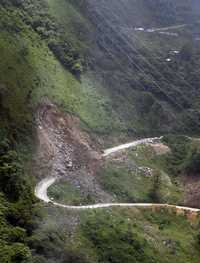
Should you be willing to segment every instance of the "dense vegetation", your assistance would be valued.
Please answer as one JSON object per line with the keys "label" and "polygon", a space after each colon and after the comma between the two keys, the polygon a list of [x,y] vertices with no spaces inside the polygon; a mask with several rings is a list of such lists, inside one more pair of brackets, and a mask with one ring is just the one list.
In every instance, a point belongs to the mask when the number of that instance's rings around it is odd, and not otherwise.
{"label": "dense vegetation", "polygon": [[123,162],[119,162],[107,161],[98,176],[99,182],[106,191],[112,193],[118,202],[149,202],[162,203],[183,204],[183,190],[181,182],[179,181],[177,177],[172,176],[171,172],[166,168],[170,154],[168,153],[159,156],[151,146],[138,146],[137,148],[131,149]]}
{"label": "dense vegetation", "polygon": [[[192,177],[199,179],[199,157],[200,145],[198,139],[193,139],[183,136],[168,135],[163,138],[164,143],[168,144],[170,151],[160,155],[156,153],[156,150],[151,146],[139,146],[130,150],[121,157],[123,161],[120,161],[120,156],[117,161],[107,160],[97,174],[97,178],[99,183],[105,191],[110,193],[116,202],[144,203],[142,202],[166,203],[184,205],[185,196],[184,192],[187,187],[183,185],[183,179],[186,178]],[[49,195],[59,202],[69,204],[85,204],[94,203],[95,197],[82,193],[82,192],[63,180],[51,186],[49,190]]]}
{"label": "dense vegetation", "polygon": [[[198,245],[198,238],[195,227],[194,228],[188,225],[183,216],[174,217],[173,211],[170,215],[164,210],[157,213],[152,213],[149,211],[140,211],[129,209],[114,209],[109,209],[103,212],[99,210],[99,211],[90,212],[90,215],[85,217],[81,226],[81,235],[79,243],[80,249],[83,244],[87,244],[90,249],[91,262],[107,263],[134,262],[160,262],[164,263],[171,262],[198,262],[200,253],[195,250],[195,246]],[[187,240],[186,242],[185,235],[187,231]]]}
{"label": "dense vegetation", "polygon": [[180,175],[185,173],[194,175],[199,176],[200,168],[199,164],[200,160],[200,143],[198,139],[196,140],[191,140],[190,138],[182,136],[176,136],[170,135],[172,136],[165,136],[163,140],[164,140],[164,142],[168,144],[171,149],[171,153],[167,155],[166,162],[166,166],[169,172],[175,175]]}
{"label": "dense vegetation", "polygon": [[4,139],[0,144],[0,259],[2,263],[10,262],[15,263],[20,262],[32,262],[32,255],[27,243],[28,238],[32,233],[32,232],[35,227],[35,222],[33,221],[33,217],[36,213],[34,206],[35,200],[32,191],[31,186],[28,182],[27,177],[24,173],[22,166],[22,162],[19,157],[19,155],[8,140]]}
{"label": "dense vegetation", "polygon": [[[127,7],[121,9],[121,2],[109,1],[107,9],[103,9],[100,16],[99,11],[104,7],[95,1],[72,1],[66,0],[54,1],[50,0],[24,1],[9,1],[1,2],[1,48],[0,81],[1,115],[5,125],[7,118],[11,119],[15,129],[24,131],[32,124],[33,118],[32,113],[42,97],[47,96],[63,108],[79,116],[85,129],[104,136],[121,137],[151,134],[165,133],[169,131],[185,133],[198,133],[199,113],[198,107],[199,59],[199,44],[194,40],[198,33],[198,24],[191,24],[191,28],[183,28],[176,31],[180,37],[169,37],[156,34],[149,34],[134,32],[134,26],[160,26],[171,25],[167,22],[160,24],[160,18],[155,10],[170,22],[177,18],[174,23],[187,22],[191,18],[190,24],[197,20],[196,16],[192,16],[191,4],[186,1],[163,1],[158,6],[157,1],[142,2],[134,1],[127,1]],[[131,24],[133,30],[126,34],[125,31],[116,30],[117,26],[129,29]],[[176,49],[180,51],[180,55],[174,55],[169,52]],[[119,20],[115,20],[115,13],[117,14],[122,10]],[[166,59],[169,55],[171,59],[170,66]],[[174,18],[167,18],[169,14]],[[155,2],[158,8],[154,8]],[[138,17],[138,14],[146,14]],[[133,43],[133,33],[135,39]]]}
{"label": "dense vegetation", "polygon": [[53,200],[60,203],[72,205],[86,205],[95,203],[95,201],[91,194],[87,194],[75,187],[65,180],[60,180],[51,186],[48,190],[48,197],[49,195],[52,199]]}
{"label": "dense vegetation", "polygon": [[[148,211],[143,214],[136,210],[90,212],[89,216],[83,213],[78,214],[49,206],[40,208],[33,195],[32,158],[35,141],[35,116],[38,104],[47,97],[55,103],[64,111],[72,113],[80,118],[82,127],[95,137],[106,139],[103,144],[111,144],[115,140],[131,137],[172,132],[176,133],[199,134],[199,86],[200,46],[194,39],[199,36],[198,12],[191,8],[190,1],[155,0],[147,1],[143,0],[127,1],[127,6],[123,7],[123,1],[68,0],[0,0],[0,171],[0,263],[67,263],[134,262],[162,262],[165,255],[166,262],[199,262],[199,247],[200,239],[197,228],[191,226],[184,217],[162,212],[155,215]],[[168,173],[172,173],[174,177],[185,172],[199,177],[199,148],[188,140],[166,137],[165,141],[172,147],[172,153],[163,159],[156,160],[149,150],[139,148],[139,160],[131,151],[129,158],[138,164],[145,165],[156,170],[152,177],[146,177],[143,181],[143,171],[135,176],[131,166],[115,167],[112,163],[104,168],[101,184],[120,201],[164,201],[179,202],[180,198],[179,184],[171,183]],[[68,199],[75,203],[92,203],[93,199],[68,186],[69,191],[66,195],[63,184],[50,189],[55,198],[64,202]],[[178,38],[164,37],[159,34],[145,34],[134,31],[134,27],[162,27],[180,23],[189,23],[188,27],[175,30]],[[178,55],[171,53],[172,49],[180,51]],[[161,173],[160,164],[165,168]],[[165,60],[170,57],[170,64]]]}
{"label": "dense vegetation", "polygon": [[[64,66],[68,69],[73,73],[78,76],[81,74],[82,70],[81,59],[78,52],[73,48],[71,44],[68,40],[66,34],[55,22],[53,17],[49,14],[47,2],[38,0],[34,1],[11,1],[12,4],[18,8],[23,11],[24,19],[25,23],[31,26],[42,38],[46,40],[50,49]],[[8,5],[10,4],[6,1]]]}
{"label": "dense vegetation", "polygon": [[[94,62],[89,69],[99,77],[104,87],[108,90],[111,98],[111,102],[114,109],[123,121],[128,134],[165,133],[170,131],[182,133],[198,133],[199,129],[199,114],[198,103],[199,91],[198,87],[199,77],[199,44],[195,39],[198,23],[193,23],[198,21],[198,17],[194,17],[191,2],[187,1],[164,1],[127,1],[125,6],[122,2],[108,1],[84,1],[79,3],[79,8],[96,29],[92,36],[96,40],[96,44],[91,50],[88,61],[89,66],[92,58]],[[174,33],[174,36],[160,34],[159,32],[149,33],[135,31],[133,27],[142,27],[147,29],[153,27],[170,26],[172,22],[175,25],[180,25],[180,23],[189,24],[185,27],[172,30],[166,33]],[[178,55],[173,54],[173,50],[179,51]],[[160,23],[161,20],[165,22]]]}

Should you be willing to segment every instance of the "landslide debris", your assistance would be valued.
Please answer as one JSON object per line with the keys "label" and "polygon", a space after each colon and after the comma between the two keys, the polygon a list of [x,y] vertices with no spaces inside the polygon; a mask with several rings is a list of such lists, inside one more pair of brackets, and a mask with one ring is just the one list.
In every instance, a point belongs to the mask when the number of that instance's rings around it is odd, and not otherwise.
{"label": "landslide debris", "polygon": [[80,131],[78,118],[60,111],[55,104],[51,103],[48,99],[44,99],[38,108],[36,119],[37,127],[37,135],[38,141],[36,158],[37,166],[37,177],[40,179],[47,176],[65,180],[78,189],[85,195],[89,194],[94,197],[95,202],[108,202],[112,201],[111,196],[104,191],[96,181],[95,175],[101,164],[101,153],[97,150],[95,145],[86,133]]}

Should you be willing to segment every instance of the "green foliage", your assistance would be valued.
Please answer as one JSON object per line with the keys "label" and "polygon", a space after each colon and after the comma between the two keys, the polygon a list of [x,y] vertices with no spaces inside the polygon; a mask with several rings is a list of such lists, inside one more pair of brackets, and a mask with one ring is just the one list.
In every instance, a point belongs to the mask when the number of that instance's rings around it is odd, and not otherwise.
{"label": "green foliage", "polygon": [[[167,80],[163,79],[136,56],[134,58],[136,63],[141,66],[147,74],[135,70],[130,74],[129,63],[123,63],[125,73],[118,67],[122,60],[118,61],[115,74],[111,74],[114,78],[109,76],[97,65],[105,60],[97,58],[93,52],[99,54],[98,48],[93,41],[95,26],[82,8],[81,3],[67,0],[54,1],[50,0],[27,1],[5,1],[1,8],[1,22],[2,26],[0,46],[2,50],[0,69],[1,74],[0,83],[3,89],[0,88],[2,126],[7,126],[8,118],[10,118],[16,131],[29,133],[32,125],[32,113],[42,97],[47,96],[65,110],[72,112],[80,117],[85,128],[102,136],[112,135],[118,137],[123,133],[123,137],[138,134],[142,135],[163,133],[172,130],[176,132],[185,130],[189,131],[191,125],[194,132],[198,129],[198,110],[180,113],[176,102],[186,108],[193,106],[197,107],[198,103],[193,103],[198,96],[196,88],[199,78],[197,73],[198,61],[198,52],[192,52],[192,60],[186,63],[180,56],[176,56],[173,67],[178,67],[178,74],[186,76],[188,83],[195,82],[192,91],[166,67],[166,62],[164,58],[170,46],[184,46],[189,42],[185,38],[169,43],[156,36],[151,41],[147,40],[153,51],[164,54],[162,58],[156,61],[149,51],[139,45],[139,49],[156,68],[164,75]],[[165,92],[158,89],[153,80],[154,74],[159,85]],[[165,3],[161,5],[163,10],[173,10],[172,6],[167,4],[167,9],[163,7]],[[85,76],[86,70],[95,74]],[[142,3],[139,7],[148,5],[153,3]],[[146,19],[157,20],[157,16]],[[188,76],[187,71],[193,72]],[[122,40],[122,47],[126,48]],[[193,74],[192,80],[188,79]],[[174,85],[169,85],[168,80]],[[177,118],[175,122],[173,116]],[[190,97],[191,93],[195,95]],[[60,63],[64,66],[64,70]]]}
{"label": "green foliage", "polygon": [[32,263],[32,257],[30,249],[26,243],[27,235],[30,235],[35,226],[35,222],[33,222],[33,217],[37,215],[34,206],[35,200],[32,191],[31,186],[28,182],[23,170],[23,163],[19,156],[19,155],[9,140],[4,138],[4,140],[0,142],[0,262],[5,263]]}
{"label": "green foliage", "polygon": [[99,182],[106,191],[114,195],[116,201],[121,202],[139,202],[150,201],[149,196],[149,192],[151,188],[152,183],[152,179],[150,177],[146,177],[143,172],[136,169],[131,170],[125,165],[117,168],[114,164],[110,163],[105,166],[100,172],[98,176]]}
{"label": "green foliage", "polygon": [[149,195],[151,199],[154,203],[159,203],[161,198],[160,199],[160,195],[159,191],[161,187],[161,176],[160,171],[156,170],[154,173],[153,181],[153,185],[151,190],[149,194]]}
{"label": "green foliage", "polygon": [[62,263],[88,263],[92,262],[88,260],[86,255],[79,250],[67,249],[65,252],[64,259]]}
{"label": "green foliage", "polygon": [[198,141],[193,140],[188,138],[189,137],[181,136],[176,136],[170,135],[164,137],[164,141],[168,144],[171,149],[171,153],[169,153],[166,159],[166,163],[167,169],[175,175],[181,174],[183,173],[194,174],[198,174],[199,170],[200,152],[200,147]]}
{"label": "green foliage", "polygon": [[86,204],[91,204],[95,202],[94,198],[90,195],[92,194],[83,193],[72,185],[64,180],[62,180],[52,185],[48,190],[48,196],[50,196],[54,201],[65,204],[74,205],[78,205],[82,204],[82,205]]}
{"label": "green foliage", "polygon": [[11,200],[19,200],[23,190],[22,188],[24,183],[22,176],[22,167],[19,159],[16,152],[12,150],[10,150],[9,142],[5,140],[5,141],[1,142],[0,147],[0,190],[4,192]]}
{"label": "green foliage", "polygon": [[[81,82],[77,78],[82,70],[82,59],[77,50],[83,49],[74,47],[62,38],[44,39],[26,20],[27,12],[32,12],[28,19],[34,16],[35,8],[39,13],[39,10],[43,10],[43,6],[37,6],[38,1],[33,8],[15,8],[10,4],[9,8],[0,6],[0,22],[2,25],[0,47],[2,51],[0,57],[0,86],[1,132],[4,129],[12,134],[14,138],[18,138],[19,141],[30,136],[34,120],[34,114],[38,105],[43,97],[47,97],[54,102],[64,110],[80,117],[81,121],[83,127],[90,131],[101,134],[107,134],[118,132],[126,129],[124,124],[113,110],[109,99],[108,92],[103,91],[101,86],[96,80],[85,75],[81,77]],[[52,52],[49,46],[52,42],[59,50],[65,49],[67,53],[63,55],[70,57],[69,64],[79,72],[75,77],[66,69],[62,65]],[[72,8],[68,10],[69,14],[73,14],[74,20],[78,14]],[[61,24],[57,20],[59,16],[56,12],[55,25]],[[52,9],[44,8],[46,13],[51,12]],[[66,31],[69,25],[68,21],[65,25]],[[72,34],[75,39],[71,42],[75,43],[76,36]],[[23,3],[28,5],[28,1]],[[69,5],[65,3],[65,8]],[[73,64],[74,59],[77,61]]]}
{"label": "green foliage", "polygon": [[[196,45],[192,35],[188,28],[197,19],[191,6],[193,1],[177,1],[169,0],[135,1],[127,1],[125,6],[115,1],[110,1],[106,3],[106,9],[100,1],[97,9],[96,2],[90,3],[91,9],[87,7],[87,1],[70,1],[74,6],[78,6],[77,10],[87,18],[94,26],[96,30],[91,31],[91,38],[97,40],[97,45],[90,43],[91,48],[88,59],[91,64],[91,71],[100,76],[103,80],[103,86],[109,91],[113,110],[117,113],[124,122],[126,126],[126,133],[132,135],[158,134],[172,132],[177,133],[198,134],[199,130],[199,91],[198,87],[199,77],[199,45]],[[142,26],[147,29],[181,24],[188,24],[188,27],[181,27],[173,30],[178,36],[164,36],[158,32],[151,33],[143,32],[135,32],[134,42],[129,33],[118,31],[116,27],[137,27]],[[198,30],[197,26],[191,26],[192,31]],[[173,53],[173,50],[179,50],[178,54]],[[166,61],[167,57],[171,59],[170,63]],[[118,19],[113,15],[118,13]],[[172,30],[166,30],[169,34]],[[120,9],[124,10],[123,15]]]}
{"label": "green foliage", "polygon": [[187,160],[187,162],[185,166],[186,166],[185,169],[187,173],[191,174],[195,174],[199,175],[200,171],[200,148],[196,149],[198,148],[192,148],[191,152]]}
{"label": "green foliage", "polygon": [[78,248],[82,249],[87,243],[87,247],[91,249],[88,252],[92,262],[106,263],[113,262],[121,263],[122,262],[147,262],[166,263],[175,262],[179,263],[194,262],[198,262],[199,258],[199,252],[197,246],[197,236],[196,232],[197,229],[192,227],[183,216],[176,216],[173,212],[169,213],[164,209],[158,212],[145,210],[140,211],[136,209],[122,209],[118,208],[116,209],[100,210],[87,213],[82,216],[82,223],[80,229],[78,243]]}
{"label": "green foliage", "polygon": [[[146,40],[152,48],[150,53],[146,48],[140,50],[155,67],[156,72],[142,62],[136,53],[129,50],[123,39],[116,37],[116,44],[120,41],[120,49],[128,50],[128,55],[134,53],[134,62],[143,68],[147,75],[137,71],[125,60],[126,52],[121,57],[117,48],[117,63],[99,51],[104,50],[97,39],[95,25],[80,7],[86,1],[52,0],[2,0],[0,6],[0,119],[0,139],[9,134],[12,142],[5,140],[0,146],[0,262],[5,263],[53,262],[96,262],[88,259],[85,251],[87,243],[102,262],[151,262],[163,262],[163,255],[166,255],[166,262],[174,261],[183,263],[185,259],[194,263],[198,262],[197,253],[193,245],[194,238],[193,231],[182,218],[174,225],[169,223],[175,217],[150,219],[151,224],[147,224],[147,218],[137,217],[138,222],[134,221],[135,214],[131,212],[129,216],[134,223],[127,223],[119,213],[105,217],[99,213],[93,218],[89,218],[85,225],[82,234],[87,241],[83,250],[70,247],[73,238],[66,239],[64,229],[58,231],[47,221],[48,230],[37,229],[35,203],[31,187],[23,168],[24,164],[21,159],[22,145],[32,133],[33,116],[42,97],[48,97],[64,110],[79,116],[83,126],[94,133],[117,136],[123,132],[124,136],[130,135],[166,132],[171,131],[198,131],[199,101],[199,60],[198,45],[191,51],[185,36],[176,41],[167,41],[159,37]],[[169,181],[162,179],[167,176],[161,172],[161,178],[154,176],[155,181],[141,176],[135,179],[128,169],[121,168],[117,171],[109,167],[103,179],[108,189],[122,200],[150,200],[148,194],[151,189],[158,194],[157,189],[161,179],[162,185],[167,185],[166,190],[170,189],[170,199],[173,192],[169,186]],[[150,16],[143,15],[147,25],[160,25],[163,20],[165,24],[182,21],[184,12],[178,14],[178,21],[174,19],[178,11],[172,6],[159,1],[158,9],[154,8],[155,1],[145,1],[155,13],[155,22],[150,23]],[[174,162],[170,170],[179,172],[182,168],[197,172],[199,155],[195,151],[186,158],[186,147],[178,143],[172,158]],[[165,58],[172,46],[182,48],[181,55],[174,58],[170,70],[166,65]],[[82,197],[72,189],[70,194],[75,203],[82,202]],[[60,219],[59,224],[67,219],[70,213],[60,218],[61,210],[58,210],[54,222]],[[175,71],[191,84],[192,89],[174,75]],[[85,75],[86,63],[94,74]],[[157,74],[158,69],[172,85]],[[155,77],[162,90],[155,85],[152,77]],[[20,142],[20,152],[12,144]],[[159,56],[159,61],[155,61],[154,50]],[[76,217],[72,225],[73,232],[77,221]],[[91,198],[87,196],[84,202],[92,202]],[[182,113],[178,104],[186,108]],[[138,230],[134,224],[141,223]],[[75,9],[76,3],[80,4],[79,9]],[[157,232],[158,226],[164,233]],[[173,17],[168,10],[174,10]],[[157,251],[153,244],[160,246]],[[109,29],[104,24],[101,29]],[[177,246],[179,252],[173,250]],[[113,31],[108,34],[113,37]],[[33,260],[31,252],[35,255]],[[97,18],[98,27],[100,22]],[[112,53],[115,45],[111,49]],[[152,243],[147,243],[153,239]]]}
{"label": "green foliage", "polygon": [[168,135],[170,136],[165,136],[163,140],[170,147],[171,151],[171,153],[169,153],[166,159],[166,161],[168,168],[170,172],[176,175],[180,173],[183,169],[190,149],[190,139],[184,136],[178,136]]}
{"label": "green foliage", "polygon": [[89,239],[93,247],[96,251],[98,256],[99,262],[110,263],[108,262],[118,263],[125,262],[129,263],[138,262],[154,262],[156,261],[145,252],[147,244],[145,240],[139,236],[132,225],[128,223],[124,220],[118,217],[114,220],[109,214],[103,215],[101,213],[97,213],[97,215],[88,219],[82,227],[83,234]]}
{"label": "green foliage", "polygon": [[107,161],[102,170],[99,172],[98,179],[103,188],[114,196],[116,201],[121,202],[146,202],[169,203],[181,203],[183,198],[183,190],[180,182],[173,177],[166,168],[166,158],[168,158],[168,154],[164,154],[163,156],[158,156],[152,147],[143,145],[145,146],[139,146],[130,150],[128,156],[126,156],[123,162],[117,162]]}
{"label": "green foliage", "polygon": [[[76,75],[80,75],[82,67],[79,57],[79,54],[73,49],[71,44],[68,41],[65,36],[63,38],[63,33],[60,29],[60,25],[56,23],[55,19],[50,15],[47,2],[39,0],[30,0],[28,1],[11,1],[13,5],[17,7],[21,10],[23,10],[24,21],[29,25],[44,39],[49,43],[49,47],[53,52],[60,62],[70,71]],[[50,42],[53,38],[54,42]]]}
{"label": "green foliage", "polygon": [[6,219],[8,219],[12,209],[12,203],[10,203],[5,199],[4,195],[0,194],[0,261],[3,263],[23,263],[27,262],[28,263],[32,263],[32,259],[31,252],[27,245],[25,241],[27,236],[26,230],[22,228],[12,224]]}
{"label": "green foliage", "polygon": [[197,240],[199,247],[200,245],[200,231],[197,235]]}

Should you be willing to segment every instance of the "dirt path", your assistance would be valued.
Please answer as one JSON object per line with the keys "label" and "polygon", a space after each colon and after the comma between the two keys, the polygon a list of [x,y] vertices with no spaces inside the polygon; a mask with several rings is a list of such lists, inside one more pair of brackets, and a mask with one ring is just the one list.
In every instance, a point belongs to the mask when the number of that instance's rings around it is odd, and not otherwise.
{"label": "dirt path", "polygon": [[[55,202],[51,200],[50,199],[47,194],[48,189],[51,185],[55,183],[58,178],[59,177],[53,176],[55,177],[49,177],[44,179],[37,185],[35,189],[35,193],[36,197],[43,201],[47,203],[52,203],[53,205],[69,209],[77,210],[92,209],[104,208],[113,207],[131,207],[152,208],[173,208],[177,210],[180,210],[188,212],[200,212],[200,209],[179,206],[166,204],[162,204],[142,203],[100,203],[92,205],[76,206],[66,205]],[[148,138],[135,141],[130,143],[124,144],[118,146],[104,151],[103,157],[107,157],[112,154],[125,149],[136,146],[138,145],[151,143],[160,139],[160,138],[155,137],[157,138]]]}
{"label": "dirt path", "polygon": [[153,138],[149,138],[137,140],[136,141],[124,144],[108,149],[104,150],[103,157],[106,157],[112,154],[129,148],[134,147],[138,145],[150,143],[157,141],[159,141],[163,138],[161,137],[157,137]]}
{"label": "dirt path", "polygon": [[176,25],[167,27],[159,28],[152,28],[152,32],[166,31],[171,30],[183,28],[189,25],[187,24],[183,24],[179,25]]}
{"label": "dirt path", "polygon": [[36,197],[43,201],[47,203],[51,203],[56,206],[74,210],[99,209],[97,208],[121,207],[131,207],[150,208],[173,208],[177,210],[180,210],[192,212],[200,212],[200,209],[193,208],[180,206],[165,204],[142,203],[105,203],[90,205],[78,206],[66,205],[55,202],[51,200],[50,199],[47,194],[47,191],[50,186],[56,182],[57,178],[45,178],[37,185],[35,189],[35,193]]}
{"label": "dirt path", "polygon": [[37,186],[37,196],[44,201],[48,202],[49,200],[47,196],[46,190],[51,184],[52,178],[63,179],[81,191],[81,194],[86,197],[89,196],[93,196],[96,203],[109,202],[113,202],[114,198],[103,190],[97,181],[96,174],[101,165],[102,159],[101,152],[96,151],[96,147],[87,134],[86,134],[79,129],[79,119],[62,112],[53,104],[47,100],[44,100],[39,107],[36,118],[37,124],[37,134],[38,140],[37,151],[35,159],[37,160],[35,175],[40,179],[44,179],[44,175],[48,175],[48,179],[45,179],[45,181]]}

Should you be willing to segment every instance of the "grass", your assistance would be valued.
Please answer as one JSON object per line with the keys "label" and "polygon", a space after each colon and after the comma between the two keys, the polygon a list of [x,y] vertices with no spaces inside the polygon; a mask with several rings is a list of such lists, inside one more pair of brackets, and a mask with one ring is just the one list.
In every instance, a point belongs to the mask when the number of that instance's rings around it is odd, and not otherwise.
{"label": "grass", "polygon": [[111,193],[115,196],[116,200],[120,202],[139,202],[150,201],[150,197],[148,195],[150,191],[152,184],[152,180],[150,177],[146,177],[140,172],[131,172],[125,167],[116,167],[113,165],[109,164],[105,166],[103,170],[99,176],[99,181],[105,190]]}
{"label": "grass", "polygon": [[[130,134],[140,134],[147,135],[149,132],[157,134],[164,130],[160,126],[160,120],[163,119],[162,112],[168,109],[160,106],[155,96],[151,96],[149,92],[140,91],[127,87],[127,83],[121,75],[120,81],[111,82],[113,87],[108,87],[92,76],[84,72],[80,81],[76,78],[66,69],[65,69],[50,51],[45,38],[41,38],[32,28],[24,23],[23,18],[23,12],[15,8],[5,8],[1,7],[0,11],[1,15],[1,22],[3,26],[0,35],[0,47],[1,51],[0,58],[0,84],[3,91],[3,106],[4,112],[1,124],[2,127],[8,125],[7,119],[10,118],[13,125],[25,132],[29,133],[31,131],[26,127],[31,126],[33,119],[33,114],[36,110],[37,105],[41,101],[43,97],[47,96],[64,110],[72,113],[80,117],[83,127],[92,133],[96,133],[100,136],[109,135],[113,135],[110,137],[126,137]],[[63,33],[57,41],[65,41],[67,38],[71,44],[76,50],[80,52],[80,56],[88,56],[88,52],[93,47],[89,36],[93,31],[93,25],[68,1],[61,0],[57,1],[47,0],[46,1],[48,7],[46,11]],[[121,87],[125,87],[126,93],[122,92]],[[151,45],[158,46],[157,41]],[[165,113],[170,115],[170,111]],[[143,110],[145,107],[145,115]]]}
{"label": "grass", "polygon": [[76,48],[80,51],[85,52],[89,47],[89,43],[85,43],[86,39],[85,38],[85,34],[89,34],[90,30],[92,30],[92,25],[82,16],[80,12],[79,12],[70,4],[68,0],[67,1],[63,0],[53,1],[55,0],[44,0],[48,3],[49,9],[49,13],[57,20],[60,25],[62,25],[63,31],[63,32],[66,36],[66,38],[74,45],[72,46]]}
{"label": "grass", "polygon": [[187,220],[185,216],[181,215],[177,216],[173,211],[170,212],[163,209],[159,211],[154,211],[144,209],[128,208],[114,208],[80,211],[75,211],[50,206],[45,207],[46,215],[40,223],[40,228],[34,231],[34,235],[31,239],[37,252],[42,250],[45,258],[44,262],[55,262],[55,255],[59,258],[63,258],[63,248],[65,252],[64,259],[68,262],[73,262],[72,259],[76,262],[91,263],[111,263],[132,262],[143,263],[147,262],[158,263],[168,263],[172,262],[185,263],[198,263],[200,255],[197,236],[199,232],[198,219],[194,225]]}
{"label": "grass", "polygon": [[105,263],[110,262],[116,263],[121,262],[147,262],[166,263],[170,262],[187,263],[195,263],[199,261],[199,252],[197,238],[197,234],[198,226],[193,226],[188,222],[184,216],[177,216],[164,210],[159,211],[153,213],[149,211],[133,209],[106,209],[108,210],[88,211],[87,213],[83,212],[81,216],[82,221],[76,241],[77,246],[80,250],[87,245],[87,250],[84,252],[91,256],[91,262]]}
{"label": "grass", "polygon": [[71,205],[85,205],[94,203],[94,201],[91,195],[82,193],[78,188],[76,188],[69,183],[65,181],[59,181],[51,186],[48,190],[48,196],[53,200],[60,203]]}
{"label": "grass", "polygon": [[[129,130],[139,133],[158,132],[166,129],[159,126],[163,115],[156,116],[158,104],[156,98],[145,98],[145,103],[140,103],[145,93],[134,90],[132,86],[126,83],[131,81],[120,74],[109,83],[109,89],[102,87],[98,81],[85,73],[80,80],[76,78],[62,66],[49,49],[46,41],[29,26],[24,21],[23,13],[18,9],[10,7],[4,9],[1,4],[0,11],[0,106],[1,111],[0,138],[12,132],[13,138],[20,137],[18,149],[29,161],[31,153],[29,149],[25,147],[26,137],[30,138],[31,130],[38,104],[47,96],[63,110],[80,117],[83,127],[92,133],[103,135],[125,133]],[[35,235],[27,238],[28,245],[38,256],[37,262],[55,262],[55,260],[67,260],[69,253],[64,253],[67,247],[75,251],[71,257],[80,262],[134,262],[160,262],[195,263],[199,262],[199,248],[196,241],[196,234],[199,230],[191,226],[184,217],[177,217],[164,211],[156,214],[146,211],[131,209],[110,209],[71,215],[74,212],[61,210],[47,205],[49,217],[42,222],[32,222],[31,211],[22,210],[16,211],[19,220],[26,219]],[[107,165],[101,178],[103,186],[116,196],[116,200],[129,201],[140,201],[151,200],[149,195],[155,183],[154,176],[145,178],[143,173],[135,173],[125,166],[115,167],[112,163]],[[62,25],[63,39],[67,38],[84,56],[92,46],[85,40],[85,36],[93,30],[89,22],[65,0],[46,0],[50,7],[49,13],[54,16],[56,24]],[[180,195],[179,189],[169,175],[161,170],[161,160],[155,160],[148,149],[137,149],[138,157],[130,153],[130,161],[142,166],[147,166],[160,171],[160,179],[159,197],[164,201],[178,202]],[[66,183],[58,183],[48,190],[56,201],[68,204],[84,204],[93,203],[92,198],[83,194],[78,190]],[[12,244],[13,229],[7,221],[7,215],[1,208],[3,217],[2,223],[8,225],[8,236],[11,254],[17,250]],[[28,247],[20,247],[18,250],[27,253],[17,254],[18,261],[20,256],[30,257]],[[19,229],[15,229],[17,240],[24,239],[23,232],[19,233]],[[16,208],[10,210],[6,200],[1,202],[1,207],[4,201],[9,214],[15,212]],[[140,111],[143,112],[144,104],[149,115],[144,118]],[[81,224],[76,237],[74,230],[78,224],[80,218]],[[1,252],[7,254],[7,241]],[[5,262],[12,260],[6,256]],[[15,217],[9,219],[15,221]],[[30,195],[29,189],[26,194]],[[24,198],[26,204],[28,200]],[[68,262],[72,262],[70,257]]]}
{"label": "grass", "polygon": [[183,198],[182,194],[183,190],[180,181],[171,174],[165,169],[166,167],[166,163],[165,161],[169,154],[157,155],[151,146],[139,146],[136,151],[130,151],[129,155],[131,159],[135,161],[137,165],[141,166],[150,167],[154,172],[154,176],[156,170],[159,174],[160,178],[160,185],[159,192],[162,203],[163,202],[181,203]]}
{"label": "grass", "polygon": [[[109,192],[114,195],[117,201],[126,202],[156,202],[176,204],[176,203],[181,204],[183,199],[182,192],[183,192],[182,187],[178,180],[163,170],[163,160],[157,157],[151,146],[138,146],[136,149],[130,150],[125,162],[119,163],[111,161],[107,161],[103,168],[98,176],[99,182],[105,190]],[[157,198],[158,199],[154,200],[154,195],[156,191]],[[156,179],[158,179],[158,185],[156,185]],[[149,171],[145,168],[149,168],[152,170]]]}
{"label": "grass", "polygon": [[[32,122],[34,113],[38,104],[43,98],[47,96],[64,110],[79,116],[82,122],[86,126],[88,130],[99,133],[108,133],[116,129],[120,129],[122,125],[112,111],[108,97],[100,91],[99,87],[85,75],[80,82],[60,64],[48,48],[46,43],[29,27],[24,24],[20,17],[20,13],[12,10],[7,10],[0,8],[1,20],[7,19],[13,31],[19,26],[20,32],[11,34],[5,29],[1,31],[0,47],[1,51],[0,58],[0,83],[3,91],[3,107],[5,112],[5,120],[9,116],[13,123],[24,128]],[[11,20],[15,14],[15,20]]]}
{"label": "grass", "polygon": [[[97,176],[98,181],[102,188],[113,196],[116,202],[142,203],[143,202],[152,203],[150,202],[158,203],[183,204],[183,188],[178,178],[173,175],[171,175],[164,169],[165,159],[164,155],[161,157],[157,156],[151,146],[138,146],[137,148],[129,151],[127,158],[127,160],[121,163],[112,161],[107,161],[99,172]],[[49,193],[56,201],[68,204],[84,204],[91,203],[91,198],[80,194],[82,193],[65,182],[58,182],[49,189]]]}

